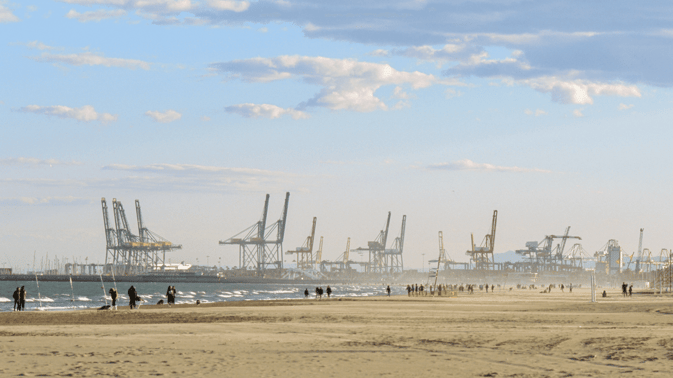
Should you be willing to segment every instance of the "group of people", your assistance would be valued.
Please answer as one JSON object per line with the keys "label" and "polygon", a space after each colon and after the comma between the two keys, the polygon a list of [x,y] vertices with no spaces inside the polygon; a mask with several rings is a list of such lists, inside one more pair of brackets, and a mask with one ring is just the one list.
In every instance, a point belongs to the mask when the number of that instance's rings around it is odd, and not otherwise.
{"label": "group of people", "polygon": [[622,287],[622,293],[624,297],[631,297],[632,295],[633,288],[633,284],[630,285],[630,287],[627,283],[623,282]]}
{"label": "group of people", "polygon": [[[316,287],[315,289],[316,299],[321,299],[323,294],[326,294],[329,299],[332,293],[332,290],[329,285],[328,285],[324,291],[322,287]],[[305,298],[309,298],[309,292],[307,287],[304,292]]]}
{"label": "group of people", "polygon": [[[406,289],[408,293],[408,296],[428,296],[426,295],[435,296],[436,293],[439,297],[447,294],[452,285],[438,284],[440,285],[429,285],[425,288],[422,283],[420,286],[417,284],[410,284],[412,285],[407,285]],[[390,296],[390,290],[388,285],[387,291]]]}
{"label": "group of people", "polygon": [[19,287],[18,286],[13,294],[14,303],[14,307],[13,311],[24,311],[25,309],[26,295],[26,291],[24,286]]}

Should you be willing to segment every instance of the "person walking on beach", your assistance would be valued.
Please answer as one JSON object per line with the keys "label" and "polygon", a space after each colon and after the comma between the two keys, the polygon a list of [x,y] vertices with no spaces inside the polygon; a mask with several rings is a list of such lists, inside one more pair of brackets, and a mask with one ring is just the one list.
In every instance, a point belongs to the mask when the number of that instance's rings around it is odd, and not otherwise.
{"label": "person walking on beach", "polygon": [[112,301],[111,308],[115,309],[116,311],[117,307],[116,302],[118,297],[118,293],[116,289],[114,288],[110,288],[109,293]]}
{"label": "person walking on beach", "polygon": [[622,287],[622,291],[623,297],[626,297],[627,295],[627,289],[628,285],[624,282],[623,281]]}
{"label": "person walking on beach", "polygon": [[408,293],[409,298],[411,295],[411,289],[410,285],[407,285],[406,289]]}
{"label": "person walking on beach", "polygon": [[133,285],[128,289],[127,295],[128,293],[129,299],[129,303],[130,309],[134,309],[136,306],[136,300],[137,294],[136,290]]}
{"label": "person walking on beach", "polygon": [[415,284],[415,288],[414,290],[415,296],[418,296],[419,294],[419,289],[418,284]]}
{"label": "person walking on beach", "polygon": [[304,292],[305,298],[308,298],[309,294],[309,292],[307,288],[306,288]]}
{"label": "person walking on beach", "polygon": [[628,292],[629,297],[633,296],[632,295],[633,285],[632,283],[629,287]]}
{"label": "person walking on beach", "polygon": [[20,311],[25,311],[25,305],[27,293],[24,286],[21,286],[19,295],[20,297]]}
{"label": "person walking on beach", "polygon": [[569,286],[569,293],[572,293],[572,283],[570,283]]}
{"label": "person walking on beach", "polygon": [[326,293],[328,297],[328,299],[330,298],[332,291],[332,290],[329,285],[328,285],[326,289]]}
{"label": "person walking on beach", "polygon": [[167,293],[166,291],[167,304],[170,305],[173,303],[173,290],[172,286],[168,286]]}
{"label": "person walking on beach", "polygon": [[13,311],[19,311],[20,309],[20,290],[18,286],[13,294],[14,303],[14,307]]}
{"label": "person walking on beach", "polygon": [[391,290],[389,284],[386,289],[387,293],[388,296],[390,297]]}

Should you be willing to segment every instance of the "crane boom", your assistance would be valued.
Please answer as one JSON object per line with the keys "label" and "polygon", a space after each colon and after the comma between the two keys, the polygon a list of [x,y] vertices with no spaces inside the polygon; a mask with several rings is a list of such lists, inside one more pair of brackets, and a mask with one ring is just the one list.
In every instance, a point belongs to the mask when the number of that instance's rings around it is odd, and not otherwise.
{"label": "crane boom", "polygon": [[278,229],[278,240],[282,243],[284,239],[285,228],[286,224],[287,216],[289,201],[290,193],[286,191],[286,195],[285,199],[283,212],[282,217],[282,221]]}
{"label": "crane boom", "polygon": [[497,218],[498,211],[494,209],[492,223],[492,227],[490,239],[490,252],[494,252],[494,246],[496,234]]}
{"label": "crane boom", "polygon": [[349,237],[348,236],[346,249],[343,255],[343,263],[346,264],[347,264],[349,260],[350,242],[351,238]]}
{"label": "crane boom", "polygon": [[388,215],[386,224],[385,233],[383,234],[382,243],[382,248],[385,249],[386,247],[387,240],[389,229],[390,222],[391,216],[391,212],[389,212]]}
{"label": "crane boom", "polygon": [[316,253],[316,257],[315,261],[316,269],[318,269],[322,261],[323,240],[323,239],[322,235],[319,243],[319,247]]}
{"label": "crane boom", "polygon": [[311,253],[313,251],[314,241],[315,232],[317,220],[317,217],[314,217],[313,220],[311,235],[310,236],[308,248],[309,248],[309,253]]}
{"label": "crane boom", "polygon": [[269,201],[270,195],[266,194],[265,204],[264,207],[262,219],[259,226],[258,231],[258,235],[259,239],[264,241],[267,218]]}

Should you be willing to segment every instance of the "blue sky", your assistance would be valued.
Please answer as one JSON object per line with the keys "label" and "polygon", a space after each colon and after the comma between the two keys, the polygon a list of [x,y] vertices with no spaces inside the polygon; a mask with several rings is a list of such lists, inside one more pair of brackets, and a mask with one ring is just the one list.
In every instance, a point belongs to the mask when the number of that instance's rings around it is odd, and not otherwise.
{"label": "blue sky", "polygon": [[673,209],[668,200],[672,108],[673,6],[666,2],[597,1],[581,5],[564,1],[378,1],[90,0],[0,1],[0,263],[25,268],[35,254],[104,261],[100,197],[120,199],[129,210],[139,198],[149,229],[185,247],[171,258],[177,262],[221,258],[222,265],[237,265],[237,250],[216,244],[259,220],[265,192],[271,194],[271,218],[279,216],[285,190],[292,192],[285,250],[300,245],[310,230],[312,216],[318,216],[317,234],[325,237],[324,258],[334,259],[343,251],[348,236],[357,248],[375,237],[391,210],[396,234],[403,214],[407,215],[406,267],[422,267],[421,254],[437,254],[437,231],[443,230],[447,250],[453,259],[465,262],[471,231],[479,241],[488,230],[493,209],[500,210],[496,253],[522,248],[526,242],[571,228],[587,251],[596,251],[610,239],[617,239],[629,254],[637,248],[638,229],[645,227],[645,246],[654,251],[672,247],[667,235]]}

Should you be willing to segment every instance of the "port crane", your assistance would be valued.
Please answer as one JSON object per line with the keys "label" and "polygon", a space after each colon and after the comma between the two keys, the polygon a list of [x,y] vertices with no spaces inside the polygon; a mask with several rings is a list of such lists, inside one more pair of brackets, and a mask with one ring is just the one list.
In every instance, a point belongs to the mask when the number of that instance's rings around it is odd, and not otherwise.
{"label": "port crane", "polygon": [[470,256],[470,260],[474,265],[474,270],[494,270],[498,267],[494,260],[494,246],[496,234],[497,219],[498,211],[494,209],[492,220],[492,225],[490,234],[485,235],[485,236],[480,247],[475,246],[473,233],[471,237],[471,250],[466,251],[466,255]]}
{"label": "port crane", "polygon": [[[251,270],[258,276],[274,275],[279,276],[283,268],[282,244],[284,239],[290,193],[287,191],[282,214],[279,220],[268,226],[267,225],[268,208],[270,195],[266,195],[265,202],[261,219],[254,224],[230,238],[223,241],[218,241],[220,245],[239,245],[239,267],[247,270]],[[276,238],[271,240],[274,230],[276,233]]]}
{"label": "port crane", "polygon": [[315,260],[313,256],[313,251],[314,241],[317,219],[317,217],[314,217],[311,232],[304,242],[301,247],[298,247],[294,250],[287,251],[286,254],[291,255],[296,255],[297,269],[302,270],[314,269]]}

